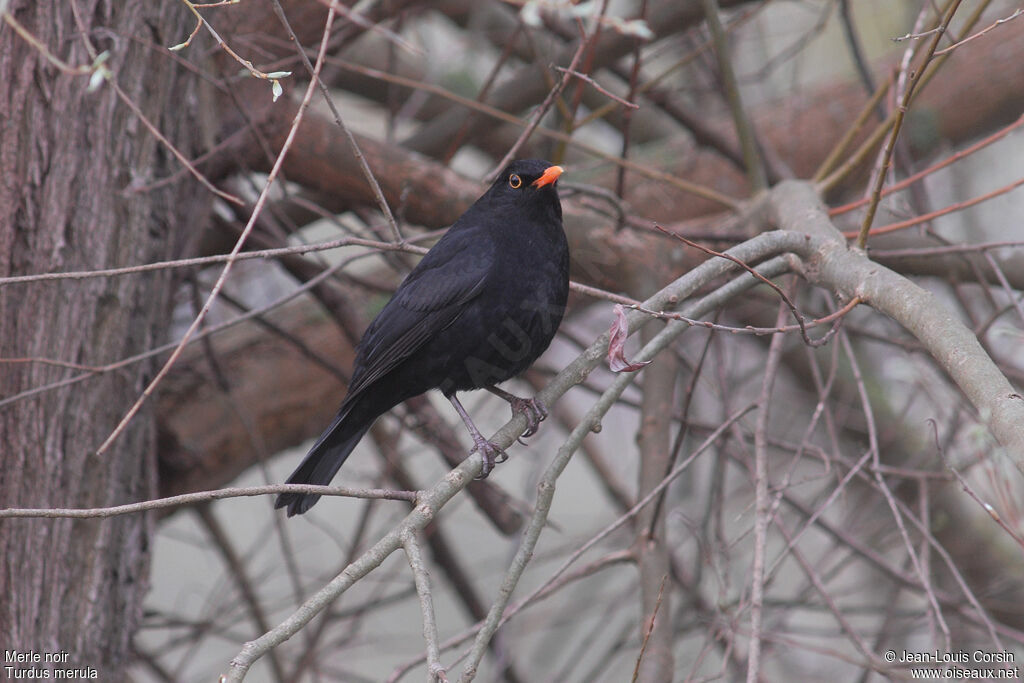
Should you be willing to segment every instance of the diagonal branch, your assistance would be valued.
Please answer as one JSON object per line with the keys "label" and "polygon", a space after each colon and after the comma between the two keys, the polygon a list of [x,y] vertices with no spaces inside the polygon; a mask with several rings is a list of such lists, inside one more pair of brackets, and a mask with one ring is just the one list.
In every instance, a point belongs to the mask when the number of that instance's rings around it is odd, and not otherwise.
{"label": "diagonal branch", "polygon": [[803,273],[811,282],[847,297],[858,296],[866,303],[899,323],[922,343],[939,366],[949,375],[974,406],[980,418],[1006,450],[1019,470],[1024,474],[1024,397],[1017,393],[972,332],[962,323],[932,294],[899,274],[871,260],[859,250],[849,248],[829,220],[826,209],[811,185],[795,181],[785,181],[774,189],[766,207],[772,220],[778,227],[807,233],[808,247],[800,256],[807,260]]}

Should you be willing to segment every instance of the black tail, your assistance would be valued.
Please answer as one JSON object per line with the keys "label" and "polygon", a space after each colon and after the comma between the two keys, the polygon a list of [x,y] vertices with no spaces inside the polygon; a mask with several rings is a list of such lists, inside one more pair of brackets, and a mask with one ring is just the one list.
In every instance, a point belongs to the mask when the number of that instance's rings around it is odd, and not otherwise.
{"label": "black tail", "polygon": [[[349,455],[376,419],[377,415],[363,416],[358,401],[355,406],[343,406],[336,417],[310,450],[296,470],[291,474],[286,483],[295,484],[328,485]],[[318,494],[284,493],[278,496],[275,502],[275,508],[287,507],[287,516],[305,513],[322,497]]]}

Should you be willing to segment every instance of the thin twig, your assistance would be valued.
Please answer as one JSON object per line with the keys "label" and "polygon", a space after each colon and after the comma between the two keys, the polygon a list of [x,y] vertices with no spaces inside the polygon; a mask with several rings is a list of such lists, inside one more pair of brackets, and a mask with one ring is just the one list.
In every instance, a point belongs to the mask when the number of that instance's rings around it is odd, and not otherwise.
{"label": "thin twig", "polygon": [[[774,383],[781,363],[784,334],[775,334],[770,342],[764,373],[754,436],[755,446],[755,499],[754,544],[750,583],[750,617],[751,629],[747,660],[747,683],[757,683],[760,677],[760,657],[764,599],[767,534],[771,504],[768,469],[767,436]],[[780,301],[775,326],[781,326],[787,313],[784,304]]]}
{"label": "thin twig", "polygon": [[1024,14],[1024,8],[1018,8],[1009,16],[996,20],[994,23],[970,36],[936,52],[934,56],[942,56],[986,34],[1001,25],[1017,18]]}
{"label": "thin twig", "polygon": [[[0,399],[0,407],[17,402],[38,394],[68,386],[85,380],[102,373],[114,371],[173,350],[180,342],[171,342],[113,362],[106,365],[91,367],[82,374],[63,379],[22,391],[17,394]],[[188,343],[193,343],[209,335],[217,333],[272,311],[297,298],[326,280],[349,263],[350,259],[336,263],[301,285],[294,290],[263,306],[221,323],[204,328],[195,334]],[[40,359],[28,359],[34,362],[60,362]]]}
{"label": "thin twig", "polygon": [[93,64],[74,66],[62,60],[50,51],[48,47],[19,22],[15,19],[13,15],[6,11],[6,4],[3,4],[1,13],[4,21],[45,59],[63,73],[76,76],[89,75],[96,73],[103,63],[97,63],[95,55]]}
{"label": "thin twig", "polygon": [[599,84],[598,82],[588,75],[580,72],[573,69],[561,67],[553,64],[551,66],[554,70],[574,76],[589,84],[604,95],[630,109],[638,109],[640,105],[629,101],[611,92]]}
{"label": "thin twig", "polygon": [[[944,207],[915,217],[870,229],[869,234],[873,236],[887,234],[932,221],[936,218],[963,210],[985,202],[1014,190],[1024,185],[1024,177],[1009,184],[973,198]],[[847,231],[842,234],[848,238],[860,236],[861,232],[853,231]]]}
{"label": "thin twig", "polygon": [[934,418],[928,418],[927,421],[932,428],[936,451],[946,468],[960,484],[963,490],[984,509],[987,514],[1020,546],[1024,549],[1024,538],[1014,529],[1007,524],[992,505],[982,500],[978,493],[974,490],[960,472],[947,458],[939,443],[937,424]]}
{"label": "thin twig", "polygon": [[401,48],[416,57],[423,58],[427,56],[426,52],[403,38],[399,34],[372,20],[337,0],[317,0],[317,1],[342,15],[342,16],[358,26],[367,30],[378,33],[391,43]]}
{"label": "thin twig", "polygon": [[742,151],[748,179],[752,193],[757,193],[767,187],[767,175],[754,128],[744,106],[737,77],[733,68],[727,37],[720,19],[718,0],[702,0],[706,23],[710,32],[725,93]]}
{"label": "thin twig", "polygon": [[201,27],[205,27],[223,51],[235,60],[252,76],[272,83],[274,90],[274,99],[276,100],[280,93],[279,79],[290,76],[292,72],[280,72],[266,73],[256,68],[251,61],[245,59],[233,50],[198,10],[199,6],[188,0],[181,0],[197,19],[197,26],[185,41],[169,48],[175,52],[188,47]]}
{"label": "thin twig", "polygon": [[[894,123],[898,111],[893,110],[883,123],[879,124],[863,143],[835,171],[831,170],[855,136],[854,127],[859,128],[865,121],[884,93],[896,81],[894,72],[878,90],[870,102],[866,103],[858,118],[858,123],[845,134],[842,140],[832,151],[812,177],[819,192],[824,193],[834,188],[866,159],[867,155],[878,145]],[[924,71],[916,90],[918,94],[937,72],[939,67],[950,55],[933,55],[934,58]],[[961,30],[969,31],[980,18],[982,13],[989,6],[989,0],[973,3],[973,11],[964,22]]]}
{"label": "thin twig", "polygon": [[[896,109],[896,114],[888,140],[879,165],[875,172],[875,180],[870,194],[871,198],[857,237],[856,243],[859,248],[865,248],[870,229],[881,198],[881,191],[886,179],[898,138],[913,95],[936,51],[938,44],[949,25],[962,0],[951,0],[949,7],[926,51],[922,63],[910,74],[905,90],[899,94]],[[905,63],[904,72],[909,66],[909,58]]]}
{"label": "thin twig", "polygon": [[[882,662],[876,653],[877,651],[870,647],[859,634],[856,627],[843,615],[843,610],[836,602],[835,596],[829,593],[822,578],[813,568],[803,552],[794,547],[791,554],[804,572],[811,584],[827,606],[840,628],[864,659],[869,662],[873,662],[878,667],[882,666]],[[786,540],[788,545],[792,545],[790,537],[785,527],[780,524],[777,527]]]}
{"label": "thin twig", "polygon": [[429,675],[431,681],[440,681],[444,683],[448,681],[445,670],[440,661],[437,626],[435,617],[428,569],[421,552],[414,531],[408,530],[403,534],[402,543],[413,575],[417,593],[420,601],[423,624],[423,632],[426,643]]}
{"label": "thin twig", "polygon": [[[644,164],[638,163],[604,151],[596,146],[587,144],[564,132],[537,126],[535,133],[570,146],[588,155],[614,165],[623,167],[643,177],[664,183],[732,210],[737,210],[741,207],[738,201],[713,189],[687,181],[673,173],[661,171]],[[332,65],[402,86],[434,94],[503,122],[522,127],[529,124],[523,119],[476,100],[458,95],[436,85],[374,69],[335,58],[327,61]]]}
{"label": "thin twig", "polygon": [[[328,19],[315,68],[310,61],[281,6],[279,0],[271,0],[271,6],[296,47],[296,51],[311,77],[310,88],[315,84],[319,88],[325,102],[332,113],[336,124],[343,132],[364,176],[374,195],[378,206],[391,230],[395,241],[401,243],[404,239],[382,189],[351,131],[344,122],[337,108],[334,98],[319,76],[325,57],[330,28],[330,21],[333,20],[335,9],[332,2]],[[303,102],[302,109],[307,105],[310,93],[307,89],[307,95]]]}
{"label": "thin twig", "polygon": [[[1024,114],[1014,122],[1006,126],[995,133],[965,148],[961,149],[939,162],[930,166],[886,187],[880,196],[885,197],[906,187],[998,141],[1024,124]],[[833,217],[840,215],[865,205],[871,200],[866,197],[846,204],[829,209],[829,215]]]}
{"label": "thin twig", "polygon": [[[208,504],[196,505],[195,511],[218,551],[241,596],[241,601],[247,610],[257,632],[265,632],[268,628],[267,618],[247,566],[234,547],[231,535],[222,525]],[[288,679],[285,673],[280,657],[271,652],[270,665],[275,681],[282,683]]]}
{"label": "thin twig", "polygon": [[866,425],[869,449],[873,466],[869,475],[874,481],[878,490],[886,500],[912,564],[923,586],[933,614],[948,639],[949,631],[934,591],[931,586],[931,578],[922,566],[921,560],[914,548],[904,521],[904,515],[878,467],[880,460],[880,450],[874,412],[869,392],[852,344],[846,335],[839,337],[843,352],[846,357],[853,375]]}
{"label": "thin twig", "polygon": [[892,125],[895,114],[891,113],[885,120],[878,124],[863,142],[851,153],[844,158],[848,147],[852,144],[895,81],[895,75],[891,74],[862,107],[857,117],[819,166],[812,177],[819,191],[824,193],[834,188],[854,170],[859,167],[870,151],[880,142]]}
{"label": "thin twig", "polygon": [[[877,89],[873,81],[873,77],[864,55],[863,49],[856,30],[856,26],[851,13],[851,0],[839,0],[838,6],[842,29],[849,49],[850,54],[862,83],[868,93],[874,93]],[[875,107],[879,114],[879,118],[884,120],[886,113],[879,107]]]}
{"label": "thin twig", "polygon": [[[643,62],[643,53],[641,44],[638,40],[634,45],[632,52],[632,63],[628,79],[628,86],[627,101],[631,103],[637,98],[637,89]],[[618,216],[616,224],[616,230],[622,229],[625,225],[625,219],[624,212],[620,210],[626,191],[626,180],[627,172],[625,168],[620,166],[616,170],[616,175],[613,195]],[[620,153],[621,158],[627,158],[630,153],[633,131],[633,110],[627,107],[622,113],[620,127],[621,140]],[[646,21],[648,12],[648,0],[641,0],[638,14],[641,20]]]}
{"label": "thin twig", "polygon": [[[279,174],[289,150],[296,136],[300,123],[312,97],[317,79],[312,79],[308,85],[303,99],[296,112],[292,125],[256,202],[249,220],[235,244],[219,276],[199,313],[195,318],[170,356],[108,437],[96,450],[96,455],[102,455],[123,431],[141,408],[143,403],[149,398],[180,356],[189,340],[198,330],[227,280],[234,264],[269,197],[270,190]],[[316,68],[313,74],[318,74],[323,62],[332,23],[335,15],[332,9],[326,20]]]}
{"label": "thin twig", "polygon": [[646,624],[640,650],[638,654],[631,681],[634,683],[638,680],[640,672],[640,667],[651,635],[654,629],[658,612],[661,606],[664,593],[665,586],[668,576],[666,573],[662,578],[659,590],[655,604],[655,608]]}
{"label": "thin twig", "polygon": [[0,518],[104,518],[170,508],[230,498],[295,493],[415,502],[419,492],[382,489],[364,489],[345,487],[287,484],[228,488],[196,492],[109,507],[91,508],[0,508]]}
{"label": "thin twig", "polygon": [[983,251],[983,256],[995,275],[999,283],[1010,300],[1022,322],[1024,322],[1024,309],[1021,304],[1020,299],[1009,283],[1002,269],[989,251]]}
{"label": "thin twig", "polygon": [[[711,321],[695,320],[674,312],[648,310],[637,304],[633,304],[628,307],[660,319],[667,320],[680,320],[694,326],[702,327],[710,330],[726,332],[733,334],[748,334],[758,336],[795,331],[801,329],[799,325],[783,325],[779,327],[765,328],[752,326],[738,327],[722,325]],[[834,327],[822,338],[832,338],[838,329],[838,321],[862,302],[859,296],[855,296],[842,307],[824,317],[812,320],[804,325],[805,329],[832,323]]]}
{"label": "thin twig", "polygon": [[[93,64],[83,72],[83,67],[71,67],[62,62],[47,51],[43,52],[44,57],[52,61],[65,71],[72,74],[91,73],[92,80],[90,85],[99,83],[98,78],[109,83],[118,97],[133,113],[159,142],[166,147],[179,162],[205,187],[214,194],[231,203],[242,204],[241,199],[214,186],[160,131],[145,115],[139,107],[126,94],[114,79],[111,72],[104,64],[106,54],[97,51],[90,38],[90,34],[81,16],[77,2],[72,1],[71,5],[74,16],[88,53],[93,60]],[[27,41],[39,50],[42,44],[15,21],[13,17],[5,13],[2,17]]]}
{"label": "thin twig", "polygon": [[832,337],[831,333],[818,340],[812,340],[807,333],[805,318],[790,298],[779,286],[760,274],[752,268],[727,252],[719,252],[692,241],[672,231],[665,229],[655,222],[655,229],[705,253],[732,261],[776,291],[789,308],[792,314],[797,321],[804,342],[809,346],[822,346]]}
{"label": "thin twig", "polygon": [[[0,287],[7,285],[42,281],[73,280],[136,274],[166,269],[195,267],[227,262],[232,259],[229,253],[208,256],[155,262],[118,268],[33,274],[0,278]],[[235,261],[261,259],[323,251],[342,247],[359,246],[381,251],[391,251],[404,252],[422,255],[427,252],[427,248],[415,246],[415,242],[433,240],[444,231],[433,231],[415,237],[405,243],[385,242],[353,237],[346,237],[317,243],[242,252],[235,256]]]}
{"label": "thin twig", "polygon": [[565,71],[561,80],[555,87],[551,89],[540,105],[535,109],[523,131],[498,164],[486,177],[492,181],[497,175],[518,153],[520,148],[525,144],[546,114],[557,97],[568,83],[578,64],[589,42],[585,40],[581,40],[580,44],[574,54],[569,66]]}
{"label": "thin twig", "polygon": [[[496,83],[499,76],[513,54],[524,28],[524,24],[521,13],[516,18],[516,24],[512,34],[505,43],[499,56],[491,66],[487,75],[471,101],[482,106],[486,106],[485,101]],[[463,122],[459,128],[451,138],[446,151],[441,158],[445,164],[449,164],[458,151],[471,128],[473,116],[472,112]],[[445,98],[445,94],[437,93],[440,97]],[[445,92],[449,92],[441,88]]]}

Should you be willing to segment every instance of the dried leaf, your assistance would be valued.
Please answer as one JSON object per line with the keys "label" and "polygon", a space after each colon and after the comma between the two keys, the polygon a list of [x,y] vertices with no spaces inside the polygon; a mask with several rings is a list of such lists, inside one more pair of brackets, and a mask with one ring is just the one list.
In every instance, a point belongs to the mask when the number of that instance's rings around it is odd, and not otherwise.
{"label": "dried leaf", "polygon": [[625,313],[622,304],[616,304],[614,308],[615,319],[609,331],[609,342],[607,360],[610,369],[614,372],[635,372],[647,365],[652,361],[645,361],[632,363],[626,359],[624,349],[629,330]]}

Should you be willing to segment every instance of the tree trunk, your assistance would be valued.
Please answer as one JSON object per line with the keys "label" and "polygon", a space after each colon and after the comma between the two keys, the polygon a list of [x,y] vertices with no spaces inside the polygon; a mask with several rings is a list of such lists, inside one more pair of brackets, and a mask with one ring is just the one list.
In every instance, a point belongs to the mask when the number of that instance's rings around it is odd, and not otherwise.
{"label": "tree trunk", "polygon": [[[180,165],[106,82],[88,93],[90,77],[66,72],[6,24],[0,22],[0,276],[107,268],[177,257],[209,208],[208,194],[189,177],[156,190],[136,189],[180,170]],[[37,669],[93,667],[101,680],[124,680],[147,586],[152,522],[148,516],[136,515],[99,520],[7,520],[0,523],[0,638],[3,648],[42,656],[57,653],[61,663],[24,663]],[[94,454],[143,389],[155,366],[150,360],[27,396],[0,408],[0,507],[86,507],[112,505],[151,498],[156,486],[154,419],[145,407],[105,454]],[[162,273],[0,286],[0,359],[0,399],[80,374],[80,370],[46,361],[95,366],[123,359],[165,340],[174,283],[172,274]],[[106,63],[113,80],[163,134],[188,157],[194,155],[196,79],[177,66],[161,47],[182,41],[193,26],[179,3],[105,3],[94,0],[60,3],[12,0],[7,9],[56,58],[75,67],[92,63],[86,41],[110,53]]]}

